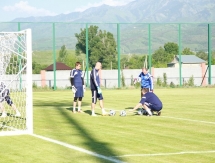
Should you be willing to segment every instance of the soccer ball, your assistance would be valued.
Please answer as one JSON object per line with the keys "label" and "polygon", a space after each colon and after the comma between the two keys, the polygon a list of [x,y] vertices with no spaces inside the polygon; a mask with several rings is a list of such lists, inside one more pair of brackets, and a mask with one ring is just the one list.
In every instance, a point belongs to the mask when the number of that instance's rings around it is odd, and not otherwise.
{"label": "soccer ball", "polygon": [[138,111],[138,115],[143,115],[143,111],[145,110],[142,109]]}
{"label": "soccer ball", "polygon": [[114,110],[110,110],[109,116],[110,115],[111,116],[115,116],[116,112]]}
{"label": "soccer ball", "polygon": [[120,116],[126,116],[126,112],[127,111],[123,110],[120,112]]}
{"label": "soccer ball", "polygon": [[148,115],[148,112],[145,110],[143,110],[143,115]]}

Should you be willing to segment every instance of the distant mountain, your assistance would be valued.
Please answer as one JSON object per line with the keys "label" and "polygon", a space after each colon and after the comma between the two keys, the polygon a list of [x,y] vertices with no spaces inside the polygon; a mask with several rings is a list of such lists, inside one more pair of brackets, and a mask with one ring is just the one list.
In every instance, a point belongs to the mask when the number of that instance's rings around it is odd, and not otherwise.
{"label": "distant mountain", "polygon": [[[74,12],[67,14],[62,14],[55,16],[19,18],[13,20],[13,22],[20,22],[20,28],[23,29],[31,28],[33,35],[33,50],[52,50],[53,46],[53,27],[51,22],[58,22],[55,25],[55,44],[57,50],[64,44],[69,49],[74,49],[77,42],[75,35],[75,33],[80,33],[80,28],[87,28],[85,23],[89,23],[99,26],[99,29],[111,32],[117,41],[117,27],[116,23],[122,23],[120,27],[120,39],[121,52],[124,54],[148,54],[148,25],[145,23],[156,23],[151,25],[151,45],[152,51],[154,51],[168,42],[173,42],[178,43],[178,22],[184,23],[197,22],[200,24],[189,24],[181,26],[182,42],[182,48],[187,47],[194,51],[202,50],[207,51],[207,37],[208,27],[206,23],[215,22],[215,0],[135,0],[124,6],[113,7],[105,5],[90,8],[82,12]],[[0,31],[16,31],[18,26],[13,23],[6,23],[0,25]],[[44,22],[49,22],[51,23],[42,23]],[[33,23],[27,23],[29,22],[35,22]]]}
{"label": "distant mountain", "polygon": [[82,12],[74,12],[67,14],[62,14],[55,16],[34,17],[22,18],[18,18],[13,20],[13,22],[82,22],[86,23],[87,22],[91,22],[126,23],[138,23],[142,22],[147,23],[153,22],[151,23],[176,22],[215,22],[215,0],[134,0],[126,5],[122,6],[115,7],[104,5],[97,7],[93,7],[86,10]]}

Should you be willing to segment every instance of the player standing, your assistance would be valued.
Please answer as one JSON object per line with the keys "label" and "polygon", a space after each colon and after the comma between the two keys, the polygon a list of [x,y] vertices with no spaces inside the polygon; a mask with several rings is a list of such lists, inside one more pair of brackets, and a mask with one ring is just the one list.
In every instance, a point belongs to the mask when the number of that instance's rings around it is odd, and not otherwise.
{"label": "player standing", "polygon": [[21,115],[20,113],[13,102],[10,97],[10,91],[7,87],[6,89],[6,84],[5,86],[4,82],[0,82],[0,108],[2,112],[1,118],[2,117],[6,117],[7,115],[7,114],[4,108],[3,103],[5,100],[9,106],[10,105],[13,109],[14,109],[16,113],[15,116],[20,117]]}
{"label": "player standing", "polygon": [[133,111],[137,109],[142,106],[147,112],[149,116],[152,116],[152,112],[157,112],[157,115],[160,116],[161,114],[161,112],[163,105],[159,98],[152,92],[149,92],[149,88],[143,88],[142,91],[143,96],[142,97],[140,101],[131,111]]}
{"label": "player standing", "polygon": [[104,108],[103,100],[102,91],[100,87],[100,80],[99,71],[101,70],[102,64],[99,62],[97,62],[95,66],[96,67],[92,69],[90,76],[90,84],[92,95],[92,101],[91,108],[92,114],[90,115],[95,116],[96,116],[95,111],[95,106],[97,101],[97,97],[99,99],[100,107],[102,110],[102,115],[107,115],[107,114]]}
{"label": "player standing", "polygon": [[[153,92],[154,87],[153,89],[153,78],[151,74],[149,73],[147,68],[143,67],[142,70],[142,71],[139,76],[139,80],[141,83],[141,89],[144,88],[148,88],[150,89],[148,90]],[[143,95],[141,90],[141,92],[141,98]]]}
{"label": "player standing", "polygon": [[76,105],[78,99],[78,112],[81,113],[82,111],[81,112],[81,107],[82,99],[84,96],[85,87],[84,82],[82,70],[80,70],[81,66],[81,63],[80,62],[76,62],[75,65],[75,69],[72,69],[70,73],[70,80],[72,88],[73,94],[74,94],[73,109],[73,113],[76,113]]}

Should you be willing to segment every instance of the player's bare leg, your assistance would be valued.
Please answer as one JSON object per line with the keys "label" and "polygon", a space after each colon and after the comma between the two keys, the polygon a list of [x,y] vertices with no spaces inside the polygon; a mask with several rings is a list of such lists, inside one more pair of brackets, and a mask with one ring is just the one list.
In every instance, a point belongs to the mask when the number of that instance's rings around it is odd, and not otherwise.
{"label": "player's bare leg", "polygon": [[103,100],[100,100],[99,103],[100,103],[100,107],[102,110],[102,114],[103,116],[107,115],[106,110],[105,112]]}
{"label": "player's bare leg", "polygon": [[78,112],[81,113],[82,113],[81,108],[82,101],[79,100],[78,103]]}
{"label": "player's bare leg", "polygon": [[147,112],[149,115],[149,116],[153,116],[152,115],[151,109],[149,109],[144,103],[143,107]]}
{"label": "player's bare leg", "polygon": [[2,103],[0,103],[0,109],[2,113],[1,117],[6,117],[7,115],[7,114],[4,108]]}
{"label": "player's bare leg", "polygon": [[22,116],[21,115],[17,108],[15,104],[11,104],[11,106],[13,109],[13,111],[14,109],[16,113],[15,116],[20,117],[18,116]]}
{"label": "player's bare leg", "polygon": [[76,113],[76,103],[78,103],[74,101],[73,104],[73,113]]}
{"label": "player's bare leg", "polygon": [[92,103],[91,105],[91,109],[92,113],[91,114],[92,116],[96,116],[95,111],[95,103]]}

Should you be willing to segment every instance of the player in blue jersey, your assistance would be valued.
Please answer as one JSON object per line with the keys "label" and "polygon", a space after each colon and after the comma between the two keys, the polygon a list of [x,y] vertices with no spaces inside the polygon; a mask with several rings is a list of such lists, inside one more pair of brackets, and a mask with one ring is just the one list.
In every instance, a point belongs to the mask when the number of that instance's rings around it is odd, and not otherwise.
{"label": "player in blue jersey", "polygon": [[2,113],[1,117],[6,117],[7,115],[7,114],[4,108],[3,103],[5,101],[6,101],[8,105],[12,107],[16,113],[15,116],[20,117],[21,115],[20,113],[13,102],[10,97],[10,91],[7,87],[6,89],[6,84],[5,86],[4,82],[0,82],[0,108]]}
{"label": "player in blue jersey", "polygon": [[143,96],[142,97],[140,101],[131,111],[137,110],[138,108],[143,107],[143,109],[147,112],[149,116],[153,116],[152,115],[153,112],[157,112],[157,115],[160,116],[161,114],[161,112],[163,105],[159,98],[152,92],[149,91],[149,88],[143,88],[142,91]]}
{"label": "player in blue jersey", "polygon": [[100,87],[100,80],[99,71],[101,70],[102,64],[99,62],[97,62],[95,66],[96,67],[92,69],[90,76],[90,84],[92,95],[92,102],[91,106],[92,114],[90,115],[95,116],[96,116],[95,111],[95,107],[97,100],[98,99],[99,99],[100,107],[102,110],[102,115],[107,115],[107,114],[104,108],[103,100],[102,91]]}
{"label": "player in blue jersey", "polygon": [[70,73],[70,80],[72,88],[73,93],[74,95],[73,108],[73,112],[76,113],[76,105],[78,99],[78,112],[81,113],[82,111],[81,112],[81,107],[82,99],[84,96],[85,87],[84,82],[82,70],[80,70],[81,68],[81,64],[80,62],[76,62],[75,65],[75,69],[72,69]]}
{"label": "player in blue jersey", "polygon": [[[154,87],[153,89],[153,79],[152,75],[148,72],[148,69],[143,67],[142,70],[142,71],[138,77],[139,77],[139,80],[141,84],[141,89],[144,88],[148,88],[150,89],[148,90],[153,92]],[[143,96],[142,92],[141,95],[142,96]]]}

